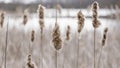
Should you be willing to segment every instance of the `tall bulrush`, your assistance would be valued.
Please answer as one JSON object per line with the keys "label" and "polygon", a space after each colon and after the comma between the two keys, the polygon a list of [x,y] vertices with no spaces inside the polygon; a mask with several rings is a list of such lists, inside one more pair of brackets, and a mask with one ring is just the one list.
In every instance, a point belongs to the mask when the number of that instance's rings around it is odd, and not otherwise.
{"label": "tall bulrush", "polygon": [[63,54],[64,58],[63,63],[63,67],[61,68],[64,68],[64,65],[66,58],[65,56],[66,54],[68,42],[70,39],[70,32],[71,34],[70,30],[70,26],[68,24],[65,37],[64,46],[65,44],[64,49],[64,53]]}
{"label": "tall bulrush", "polygon": [[107,26],[104,30],[104,31],[103,35],[102,40],[101,44],[102,42],[101,46],[102,45],[100,52],[100,55],[99,56],[97,65],[98,67],[97,68],[101,67],[98,65],[100,65],[100,61],[102,54],[103,49],[105,46],[106,41],[107,37],[108,30]]}
{"label": "tall bulrush", "polygon": [[24,10],[23,21],[23,25],[26,25],[28,21],[28,17],[26,12]]}
{"label": "tall bulrush", "polygon": [[62,48],[62,43],[61,36],[59,28],[59,26],[56,22],[55,25],[55,26],[53,30],[52,37],[52,42],[55,49],[55,68],[58,68],[58,63],[57,59],[58,55],[58,51]]}
{"label": "tall bulrush", "polygon": [[[40,46],[41,56],[41,60],[43,60],[43,49],[42,40],[43,36],[42,38],[43,33],[44,23],[44,7],[41,5],[39,5],[38,8],[37,12],[38,11],[39,20],[40,30],[41,30],[40,33],[41,33],[40,37],[41,43],[40,41]],[[43,68],[43,63],[42,61],[41,67]]]}
{"label": "tall bulrush", "polygon": [[96,30],[100,25],[100,21],[98,19],[98,10],[99,6],[97,2],[95,1],[92,6],[93,16],[92,15],[93,19],[93,24],[92,22],[94,29],[94,68],[96,68],[96,50],[95,52],[96,46]]}
{"label": "tall bulrush", "polygon": [[77,15],[78,21],[78,39],[77,52],[77,60],[75,61],[77,61],[76,65],[77,63],[76,67],[79,68],[79,48],[80,44],[79,46],[80,38],[79,37],[82,30],[84,26],[85,17],[84,16],[82,12],[80,10]]}
{"label": "tall bulrush", "polygon": [[3,27],[4,21],[4,14],[6,13],[2,12],[1,11],[0,17],[0,21],[1,29]]}

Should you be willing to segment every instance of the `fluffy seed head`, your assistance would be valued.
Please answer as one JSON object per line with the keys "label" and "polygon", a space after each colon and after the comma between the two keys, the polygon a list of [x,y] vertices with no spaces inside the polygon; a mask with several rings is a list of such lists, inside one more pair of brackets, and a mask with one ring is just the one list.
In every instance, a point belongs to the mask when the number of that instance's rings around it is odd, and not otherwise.
{"label": "fluffy seed head", "polygon": [[3,27],[4,19],[4,13],[3,11],[0,15],[0,23],[1,27]]}
{"label": "fluffy seed head", "polygon": [[31,42],[34,42],[35,37],[34,34],[35,36],[35,31],[33,30],[32,29],[31,38]]}
{"label": "fluffy seed head", "polygon": [[56,22],[52,35],[52,39],[53,37],[52,42],[56,50],[60,50],[62,47],[62,41],[60,35],[61,37],[59,27],[57,23]]}
{"label": "fluffy seed head", "polygon": [[28,55],[28,63],[27,64],[28,68],[35,68],[35,66],[32,62],[32,60],[31,55]]}
{"label": "fluffy seed head", "polygon": [[41,5],[38,6],[38,10],[37,10],[39,15],[39,19],[44,19],[44,7]]}
{"label": "fluffy seed head", "polygon": [[28,20],[28,17],[26,12],[24,12],[23,19],[23,24],[26,25]]}
{"label": "fluffy seed head", "polygon": [[106,28],[105,27],[103,36],[102,41],[102,46],[106,45],[105,44],[107,34],[108,30],[108,28]]}
{"label": "fluffy seed head", "polygon": [[66,40],[69,40],[70,38],[70,26],[67,26],[66,36]]}
{"label": "fluffy seed head", "polygon": [[94,28],[98,28],[101,24],[99,20],[98,19],[98,10],[99,6],[97,2],[95,1],[92,6],[93,14],[93,26]]}
{"label": "fluffy seed head", "polygon": [[84,16],[80,10],[77,15],[78,19],[78,32],[79,34],[82,30],[84,26],[84,22],[85,20]]}
{"label": "fluffy seed head", "polygon": [[44,7],[41,5],[38,6],[38,11],[37,9],[39,18],[39,23],[41,31],[41,34],[43,32],[44,22]]}

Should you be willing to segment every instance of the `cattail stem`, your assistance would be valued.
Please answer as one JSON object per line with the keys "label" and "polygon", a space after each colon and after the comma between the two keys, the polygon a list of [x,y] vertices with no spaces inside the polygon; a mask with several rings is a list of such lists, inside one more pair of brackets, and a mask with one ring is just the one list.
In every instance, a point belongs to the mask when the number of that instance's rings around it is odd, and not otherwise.
{"label": "cattail stem", "polygon": [[58,60],[57,62],[58,58],[57,60],[58,56],[58,51],[56,49],[55,54],[55,68],[58,68]]}
{"label": "cattail stem", "polygon": [[43,50],[42,39],[43,38],[42,35],[43,34],[41,30],[41,38],[40,36],[41,42],[40,44],[41,48],[40,46],[41,50],[40,48],[41,52],[41,58],[42,62],[41,63],[41,67],[43,68]]}
{"label": "cattail stem", "polygon": [[94,28],[94,68],[96,68],[96,49],[95,51],[96,47],[96,28]]}
{"label": "cattail stem", "polygon": [[80,41],[79,37],[80,35],[79,34],[81,33],[78,33],[78,41],[77,52],[77,61],[76,59],[77,63],[76,67],[77,65],[77,68],[79,68],[79,41]]}
{"label": "cattail stem", "polygon": [[67,42],[68,44],[67,40],[64,44],[65,46],[64,47],[63,58],[63,64],[62,68],[66,68],[64,66],[66,58],[66,53],[68,49],[67,46],[68,45]]}
{"label": "cattail stem", "polygon": [[99,68],[101,56],[102,56],[103,47],[102,45],[100,52],[100,56],[99,54],[98,61],[97,68]]}
{"label": "cattail stem", "polygon": [[6,67],[7,59],[6,61],[7,57],[7,53],[8,41],[8,33],[9,21],[7,24],[6,36],[6,40],[5,53],[5,61],[4,68],[6,68]]}

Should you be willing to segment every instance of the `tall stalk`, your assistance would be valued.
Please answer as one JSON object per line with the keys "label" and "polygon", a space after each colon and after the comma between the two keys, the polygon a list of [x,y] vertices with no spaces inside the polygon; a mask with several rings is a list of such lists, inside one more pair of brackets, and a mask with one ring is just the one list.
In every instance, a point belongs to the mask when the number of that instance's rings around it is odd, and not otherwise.
{"label": "tall stalk", "polygon": [[79,50],[80,46],[79,41],[80,43],[79,36],[79,32],[78,35],[78,40],[77,51],[77,61],[76,59],[77,63],[76,67],[77,65],[77,68],[79,68]]}
{"label": "tall stalk", "polygon": [[95,51],[96,47],[96,30],[101,24],[99,20],[98,19],[98,10],[99,6],[97,2],[95,0],[92,6],[93,16],[92,14],[93,20],[93,24],[92,22],[94,29],[94,45],[93,43],[94,47],[94,68],[96,68],[96,49]]}
{"label": "tall stalk", "polygon": [[101,56],[102,56],[103,47],[104,48],[107,37],[108,28],[106,27],[104,30],[102,41],[102,46],[100,52],[100,54],[98,58],[97,68],[99,68]]}
{"label": "tall stalk", "polygon": [[40,44],[41,48],[40,46],[41,54],[41,61],[42,59],[41,67],[43,68],[43,50],[42,39],[43,37],[42,36],[43,32],[41,30],[41,34],[40,39],[41,40]]}
{"label": "tall stalk", "polygon": [[6,61],[7,57],[7,53],[8,41],[8,33],[9,21],[7,24],[6,37],[5,46],[6,44],[5,49],[5,61],[4,68],[6,68],[7,59]]}
{"label": "tall stalk", "polygon": [[94,68],[96,68],[96,49],[95,51],[96,47],[96,28],[94,28]]}

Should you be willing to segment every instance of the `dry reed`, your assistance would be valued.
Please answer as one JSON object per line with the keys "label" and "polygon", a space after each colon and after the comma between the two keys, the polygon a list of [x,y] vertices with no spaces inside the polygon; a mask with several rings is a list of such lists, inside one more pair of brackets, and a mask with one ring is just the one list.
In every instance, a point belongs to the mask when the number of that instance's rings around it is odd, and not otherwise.
{"label": "dry reed", "polygon": [[108,28],[106,27],[104,30],[102,41],[101,44],[102,42],[102,48],[101,46],[100,54],[98,58],[98,64],[97,62],[98,67],[96,68],[99,68],[101,56],[102,56],[102,52],[105,45],[105,44],[107,37]]}
{"label": "dry reed", "polygon": [[97,28],[101,25],[99,20],[98,19],[98,10],[99,6],[97,2],[95,1],[92,6],[93,14],[93,24],[92,22],[94,29],[94,68],[96,68],[96,50],[95,52],[96,46],[96,28]]}
{"label": "dry reed", "polygon": [[62,42],[60,33],[59,26],[56,22],[55,25],[55,26],[53,30],[52,37],[52,42],[55,49],[55,67],[58,68],[57,63],[58,62],[57,59],[58,55],[58,51],[62,48]]}
{"label": "dry reed", "polygon": [[[43,60],[43,49],[42,40],[43,36],[42,38],[43,33],[44,23],[44,8],[41,4],[40,6],[39,4],[38,8],[37,12],[38,10],[39,22],[41,32],[39,33],[41,33],[40,38],[41,41],[40,44],[41,57],[41,60]],[[43,68],[43,63],[42,61],[41,67]]]}
{"label": "dry reed", "polygon": [[77,57],[76,61],[77,63],[76,64],[77,68],[79,68],[79,48],[80,44],[79,46],[80,38],[79,40],[80,33],[82,30],[84,26],[85,17],[84,16],[82,12],[80,10],[77,15],[78,21],[78,40],[77,53]]}
{"label": "dry reed", "polygon": [[66,59],[65,60],[66,56],[65,58],[66,53],[65,53],[67,50],[67,45],[69,44],[67,44],[70,39],[70,26],[68,25],[67,27],[65,39],[64,43],[65,47],[64,45],[64,51],[63,55],[64,57],[63,64],[63,68],[64,68],[64,64]]}

